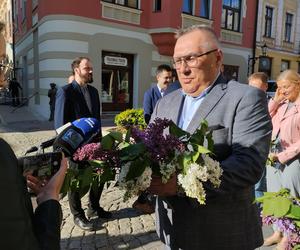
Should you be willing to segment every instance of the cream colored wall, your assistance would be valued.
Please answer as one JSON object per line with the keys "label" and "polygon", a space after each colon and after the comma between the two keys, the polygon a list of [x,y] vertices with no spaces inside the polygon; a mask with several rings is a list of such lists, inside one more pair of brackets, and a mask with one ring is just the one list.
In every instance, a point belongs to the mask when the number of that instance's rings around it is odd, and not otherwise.
{"label": "cream colored wall", "polygon": [[[133,108],[142,107],[144,92],[150,87],[153,82],[153,70],[160,64],[165,63],[170,64],[171,58],[159,55],[155,47],[152,43],[151,37],[143,28],[134,28],[123,25],[109,23],[104,21],[85,18],[74,16],[49,16],[40,21],[38,25],[38,48],[36,52],[33,48],[33,37],[31,32],[16,44],[16,58],[21,61],[22,56],[27,56],[27,65],[19,65],[24,68],[27,67],[28,77],[28,93],[39,92],[40,99],[31,106],[44,116],[48,116],[48,104],[44,101],[49,86],[49,82],[56,82],[58,86],[62,86],[67,83],[67,78],[71,72],[70,65],[74,58],[78,56],[86,56],[90,57],[94,68],[94,85],[101,93],[101,59],[102,51],[108,51],[132,54],[134,55],[133,98]],[[38,55],[38,73],[35,67],[35,59]]]}

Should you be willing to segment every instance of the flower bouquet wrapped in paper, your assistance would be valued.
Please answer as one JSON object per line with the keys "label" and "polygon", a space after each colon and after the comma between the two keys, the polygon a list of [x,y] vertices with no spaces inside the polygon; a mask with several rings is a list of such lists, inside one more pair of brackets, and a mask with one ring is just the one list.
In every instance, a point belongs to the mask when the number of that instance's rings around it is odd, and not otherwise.
{"label": "flower bouquet wrapped in paper", "polygon": [[[213,147],[212,135],[206,122],[201,123],[200,127],[192,134],[182,130],[174,124],[171,120],[156,118],[144,131],[137,128],[132,128],[127,132],[128,145],[120,150],[121,169],[119,177],[119,187],[126,190],[124,198],[125,200],[147,189],[159,195],[174,195],[178,192],[186,195],[189,197],[197,199],[200,204],[205,204],[206,196],[205,189],[202,183],[209,182],[217,189],[220,184],[220,179],[222,172],[219,163],[211,158],[213,155],[212,151]],[[169,190],[165,194],[161,193],[161,189]],[[175,186],[176,190],[171,191]]]}
{"label": "flower bouquet wrapped in paper", "polygon": [[277,231],[280,231],[288,240],[288,245],[287,250],[292,250],[300,249],[300,199],[291,196],[289,190],[285,189],[282,189],[278,192],[268,192],[264,193],[264,196],[257,198],[256,201],[262,204],[262,217],[264,225],[274,225]]}

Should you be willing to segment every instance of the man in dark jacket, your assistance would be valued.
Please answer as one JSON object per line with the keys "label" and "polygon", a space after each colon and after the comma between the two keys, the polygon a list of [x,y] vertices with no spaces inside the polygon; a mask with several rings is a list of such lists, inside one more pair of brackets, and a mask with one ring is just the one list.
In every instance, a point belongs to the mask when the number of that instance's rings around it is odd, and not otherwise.
{"label": "man in dark jacket", "polygon": [[50,110],[50,114],[49,121],[53,121],[54,117],[55,105],[56,92],[57,92],[56,84],[54,83],[50,83],[50,89],[48,91],[49,102]]}
{"label": "man in dark jacket", "polygon": [[[62,88],[59,88],[57,93],[55,107],[56,105],[54,124],[56,129],[69,122],[71,122],[77,119],[87,117],[92,117],[98,119],[100,122],[100,104],[99,95],[97,89],[89,84],[93,82],[93,71],[92,64],[89,58],[85,57],[79,57],[74,60],[72,64],[72,68],[75,80],[71,83],[66,85]],[[74,223],[82,229],[85,230],[93,230],[94,228],[93,223],[87,219],[81,205],[80,195],[79,192],[72,191],[68,193],[70,209],[74,217]],[[110,212],[104,210],[99,203],[104,184],[102,184],[97,188],[91,188],[89,194],[89,203],[87,213],[87,217],[92,217],[95,215],[101,218],[109,218],[112,216]],[[74,162],[70,162],[70,167],[80,168],[84,168],[84,165],[80,164],[75,164]],[[100,141],[101,134],[100,133],[99,139]]]}
{"label": "man in dark jacket", "polygon": [[23,89],[22,88],[20,84],[16,79],[17,78],[13,78],[9,83],[9,89],[11,93],[12,101],[12,106],[18,106],[20,104],[19,95],[19,89]]}

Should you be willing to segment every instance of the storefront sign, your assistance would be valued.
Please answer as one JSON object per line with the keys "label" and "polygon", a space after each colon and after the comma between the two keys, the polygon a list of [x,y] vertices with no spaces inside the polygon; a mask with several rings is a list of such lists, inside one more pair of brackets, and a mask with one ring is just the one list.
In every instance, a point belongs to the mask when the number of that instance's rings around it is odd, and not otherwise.
{"label": "storefront sign", "polygon": [[127,66],[128,62],[127,63],[127,58],[120,57],[108,56],[104,56],[104,64],[108,65],[121,66]]}

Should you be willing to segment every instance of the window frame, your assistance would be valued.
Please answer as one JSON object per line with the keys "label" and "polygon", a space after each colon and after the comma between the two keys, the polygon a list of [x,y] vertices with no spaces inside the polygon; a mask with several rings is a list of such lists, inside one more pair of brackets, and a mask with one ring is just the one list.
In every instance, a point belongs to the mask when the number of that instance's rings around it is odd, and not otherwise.
{"label": "window frame", "polygon": [[139,7],[140,3],[139,5],[139,0],[135,0],[136,2],[135,7],[129,6],[128,3],[129,0],[123,0],[124,4],[120,3],[117,2],[121,0],[103,0],[101,1],[105,2],[118,5],[134,9],[139,9],[140,5]]}
{"label": "window frame", "polygon": [[272,37],[272,30],[273,18],[274,8],[270,7],[271,6],[266,6],[265,19],[265,25],[264,36],[270,38]]}
{"label": "window frame", "polygon": [[162,0],[153,0],[153,12],[161,12],[162,10]]}
{"label": "window frame", "polygon": [[[291,61],[282,59],[281,61],[280,68],[281,72],[285,71],[286,70],[290,69],[290,62]],[[283,69],[283,65],[285,65],[286,63],[287,67],[288,68]]]}
{"label": "window frame", "polygon": [[[289,42],[290,44],[292,36],[293,19],[294,15],[290,13],[286,12],[285,29],[284,36],[284,40],[285,42]],[[290,20],[288,20],[289,18],[287,17],[290,17]]]}
{"label": "window frame", "polygon": [[[234,3],[233,0],[228,0],[226,1],[230,3],[228,4],[223,1],[222,4],[222,10],[221,27],[224,29],[237,32],[240,32],[241,26],[241,20],[242,4],[242,0],[238,0],[239,2],[239,8],[233,7]],[[232,24],[230,29],[229,25],[229,21],[228,18],[230,15],[229,11],[230,12],[232,12]],[[223,22],[223,11],[225,11],[225,19],[223,24]],[[236,19],[236,15],[237,13],[237,17]],[[236,25],[237,23],[237,27]]]}
{"label": "window frame", "polygon": [[[183,0],[182,9],[182,13],[188,14],[190,15],[194,15],[194,0]],[[186,1],[189,5],[189,10],[187,11],[186,12],[184,8]]]}
{"label": "window frame", "polygon": [[[199,12],[199,16],[203,18],[210,19],[210,14],[211,4],[211,0],[202,0],[201,3]],[[205,13],[203,16],[203,9]]]}

